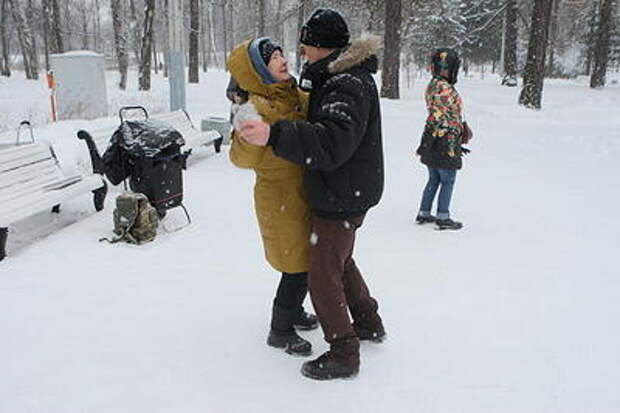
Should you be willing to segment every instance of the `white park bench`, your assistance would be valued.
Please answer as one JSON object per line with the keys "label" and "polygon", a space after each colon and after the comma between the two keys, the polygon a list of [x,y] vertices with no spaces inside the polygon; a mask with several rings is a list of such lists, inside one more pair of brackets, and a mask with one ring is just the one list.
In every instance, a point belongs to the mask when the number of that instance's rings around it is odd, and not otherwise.
{"label": "white park bench", "polygon": [[64,174],[54,153],[52,147],[45,144],[34,143],[0,149],[0,261],[6,256],[6,243],[8,235],[8,227],[15,222],[40,212],[50,209],[54,212],[59,212],[59,205],[68,200],[90,191],[94,193],[95,208],[99,212],[103,207],[107,186],[101,175],[95,173],[83,176],[79,175],[68,176]]}

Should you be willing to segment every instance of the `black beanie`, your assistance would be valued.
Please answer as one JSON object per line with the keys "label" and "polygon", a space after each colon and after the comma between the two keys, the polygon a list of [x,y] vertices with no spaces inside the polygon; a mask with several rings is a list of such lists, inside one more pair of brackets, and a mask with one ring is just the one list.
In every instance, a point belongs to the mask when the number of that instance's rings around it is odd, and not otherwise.
{"label": "black beanie", "polygon": [[274,43],[270,38],[266,38],[259,43],[259,50],[262,58],[266,65],[268,65],[272,55],[277,49],[282,53],[282,48],[276,43]]}
{"label": "black beanie", "polygon": [[339,12],[332,9],[317,9],[308,20],[301,30],[300,41],[303,44],[316,47],[331,48],[341,48],[348,45],[350,38],[348,27],[344,19]]}

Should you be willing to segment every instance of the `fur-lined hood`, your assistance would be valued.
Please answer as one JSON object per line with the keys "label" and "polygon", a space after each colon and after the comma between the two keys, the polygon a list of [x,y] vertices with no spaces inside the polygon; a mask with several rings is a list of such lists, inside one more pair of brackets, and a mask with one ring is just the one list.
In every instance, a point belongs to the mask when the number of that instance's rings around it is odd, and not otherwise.
{"label": "fur-lined hood", "polygon": [[369,34],[365,34],[359,39],[351,43],[336,59],[329,63],[327,70],[330,73],[334,74],[343,72],[351,68],[364,62],[374,56],[379,52],[382,47],[382,39],[378,36]]}

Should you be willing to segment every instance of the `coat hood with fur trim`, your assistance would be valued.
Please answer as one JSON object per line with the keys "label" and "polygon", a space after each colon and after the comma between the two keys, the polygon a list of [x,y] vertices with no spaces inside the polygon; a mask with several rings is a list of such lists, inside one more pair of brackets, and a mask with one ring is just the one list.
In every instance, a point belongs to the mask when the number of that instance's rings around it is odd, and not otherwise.
{"label": "coat hood with fur trim", "polygon": [[378,61],[376,54],[382,49],[382,41],[381,37],[373,35],[365,35],[353,42],[339,54],[337,58],[329,63],[327,68],[328,72],[334,74],[341,73],[357,65],[364,64],[373,73],[377,71],[378,67]]}

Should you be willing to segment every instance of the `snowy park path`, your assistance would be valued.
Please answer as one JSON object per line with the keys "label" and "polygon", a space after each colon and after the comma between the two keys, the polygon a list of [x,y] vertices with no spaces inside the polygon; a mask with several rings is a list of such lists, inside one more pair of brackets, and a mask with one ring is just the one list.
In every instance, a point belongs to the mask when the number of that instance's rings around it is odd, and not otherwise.
{"label": "snowy park path", "polygon": [[[99,244],[98,238],[111,234],[114,192],[102,213],[92,214],[88,196],[67,204],[55,223],[45,213],[19,224],[8,251],[13,255],[0,264],[0,413],[45,412],[334,412],[616,412],[620,410],[620,271],[617,264],[620,227],[616,212],[620,198],[620,87],[594,92],[578,82],[547,82],[543,112],[533,112],[516,106],[517,90],[497,87],[496,80],[471,78],[459,85],[475,135],[471,153],[457,179],[452,215],[466,224],[461,232],[445,233],[412,223],[427,173],[413,156],[425,115],[422,99],[424,81],[419,79],[400,101],[382,101],[387,186],[382,203],[370,213],[358,236],[357,260],[381,306],[389,338],[383,345],[362,344],[362,370],[355,380],[324,383],[311,381],[298,374],[302,360],[265,346],[270,306],[278,277],[264,261],[252,204],[253,173],[232,168],[226,154],[199,153],[185,174],[186,203],[195,223],[180,232],[160,235],[155,242],[142,246]],[[212,71],[201,85],[188,90],[190,111],[195,120],[208,111],[226,114],[225,75]],[[303,335],[313,342],[315,356],[326,349],[319,330]]]}

